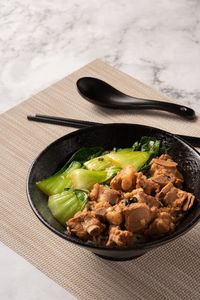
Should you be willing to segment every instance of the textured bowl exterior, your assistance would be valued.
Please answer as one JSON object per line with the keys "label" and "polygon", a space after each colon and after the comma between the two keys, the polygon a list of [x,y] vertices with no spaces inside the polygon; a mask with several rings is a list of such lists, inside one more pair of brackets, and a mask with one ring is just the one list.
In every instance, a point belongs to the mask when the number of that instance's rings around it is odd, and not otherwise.
{"label": "textured bowl exterior", "polygon": [[[32,208],[37,217],[51,230],[56,234],[68,241],[76,244],[89,250],[98,255],[109,259],[120,260],[125,260],[143,255],[147,251],[167,243],[175,239],[189,230],[197,223],[200,217],[200,154],[192,147],[179,138],[171,134],[156,128],[134,124],[124,124],[116,123],[89,127],[75,131],[60,138],[55,141],[42,151],[34,161],[29,171],[27,179],[27,197]],[[60,169],[65,163],[68,158],[77,150],[82,147],[103,146],[106,150],[110,150],[115,147],[119,148],[130,147],[135,141],[140,139],[143,135],[152,136],[161,139],[164,145],[166,145],[168,152],[177,163],[180,171],[183,175],[185,180],[184,189],[195,194],[197,200],[194,206],[178,227],[174,233],[157,240],[137,245],[131,248],[121,249],[114,248],[98,247],[82,241],[65,233],[66,229],[55,220],[48,208],[47,203],[47,198],[36,186],[36,182],[51,175]]]}

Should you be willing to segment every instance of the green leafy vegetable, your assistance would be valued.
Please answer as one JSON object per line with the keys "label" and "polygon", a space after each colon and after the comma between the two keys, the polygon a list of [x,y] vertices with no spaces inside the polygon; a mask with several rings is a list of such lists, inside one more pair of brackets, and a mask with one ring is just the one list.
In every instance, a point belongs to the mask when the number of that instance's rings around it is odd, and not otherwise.
{"label": "green leafy vegetable", "polygon": [[147,171],[149,168],[151,159],[154,157],[161,155],[162,153],[166,153],[166,150],[161,143],[162,142],[154,137],[148,136],[143,136],[140,140],[135,142],[132,147],[133,151],[143,151],[146,152],[147,150],[150,155],[149,158],[143,166],[141,166],[140,171]]}
{"label": "green leafy vegetable", "polygon": [[106,155],[102,155],[102,156],[97,157],[85,162],[84,165],[88,170],[90,170],[101,171],[109,168],[116,165],[116,163],[110,158]]}
{"label": "green leafy vegetable", "polygon": [[87,160],[91,159],[94,157],[98,156],[103,152],[103,148],[102,147],[98,147],[86,148],[86,147],[80,149],[74,153],[71,157],[59,171],[52,176],[36,183],[37,187],[41,190],[46,194],[49,195],[53,195],[62,192],[64,189],[72,186],[71,181],[68,175],[73,170],[81,168],[83,163]]}
{"label": "green leafy vegetable", "polygon": [[115,164],[120,166],[122,168],[126,167],[128,165],[132,165],[138,170],[147,162],[150,157],[150,156],[149,152],[133,151],[132,148],[128,148],[124,149],[119,149],[119,150],[115,152],[115,150],[106,155],[113,160]]}
{"label": "green leafy vegetable", "polygon": [[141,168],[148,160],[150,157],[150,152],[133,151],[132,148],[126,148],[124,149],[120,149],[117,151],[112,151],[106,154],[99,157],[97,157],[86,162],[84,164],[85,167],[90,170],[94,170],[99,171],[107,169],[113,166],[121,168],[127,167],[125,166],[129,165],[133,165],[137,170]]}
{"label": "green leafy vegetable", "polygon": [[48,206],[52,214],[61,224],[65,225],[66,221],[73,217],[75,213],[82,210],[85,206],[87,202],[88,197],[88,193],[85,191],[78,190],[72,189],[68,189],[58,194],[50,196],[48,200]]}
{"label": "green leafy vegetable", "polygon": [[77,169],[70,173],[70,177],[73,189],[74,188],[79,189],[83,189],[90,190],[96,182],[97,183],[102,183],[106,182],[116,175],[117,173],[120,169],[117,167],[112,167],[108,169],[103,171],[95,171],[84,169]]}
{"label": "green leafy vegetable", "polygon": [[158,156],[160,154],[161,146],[161,141],[153,137],[145,136],[143,136],[140,140],[135,142],[132,147],[133,151],[146,151],[150,153],[152,158],[153,155],[154,156]]}
{"label": "green leafy vegetable", "polygon": [[81,163],[82,164],[86,161],[98,156],[102,154],[103,150],[103,148],[101,147],[83,147],[75,152],[70,158],[59,172],[56,174],[61,173],[68,167],[71,162],[76,161]]}
{"label": "green leafy vegetable", "polygon": [[81,167],[81,163],[76,161],[74,161],[68,166],[69,167],[62,172],[63,173],[59,172],[57,173],[48,178],[43,180],[36,183],[37,187],[46,194],[50,196],[51,195],[57,194],[63,191],[65,188],[70,187],[71,187],[71,180],[69,176],[69,175],[72,171],[80,168]]}

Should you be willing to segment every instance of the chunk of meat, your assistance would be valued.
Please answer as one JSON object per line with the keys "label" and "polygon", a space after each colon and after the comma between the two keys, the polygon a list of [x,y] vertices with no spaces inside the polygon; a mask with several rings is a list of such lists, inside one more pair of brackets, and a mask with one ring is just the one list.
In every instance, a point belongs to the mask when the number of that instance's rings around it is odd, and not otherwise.
{"label": "chunk of meat", "polygon": [[164,205],[172,208],[176,211],[183,211],[183,212],[187,211],[191,208],[194,203],[195,199],[195,197],[194,195],[190,193],[179,189],[174,187],[172,183],[168,183],[165,187],[163,187],[159,194],[157,196],[158,199],[161,200]]}
{"label": "chunk of meat", "polygon": [[147,204],[150,208],[153,207],[160,207],[161,205],[160,201],[156,198],[150,195],[147,195],[142,188],[139,188],[132,191],[133,192],[126,193],[124,194],[124,198],[127,199],[136,198],[138,203],[143,203]]}
{"label": "chunk of meat", "polygon": [[99,197],[100,187],[99,183],[98,183],[94,184],[94,185],[89,195],[91,201],[97,201],[98,197]]}
{"label": "chunk of meat", "polygon": [[180,210],[184,212],[188,211],[192,206],[193,205],[195,200],[195,196],[192,194],[191,193],[180,190],[178,190],[177,197],[177,198],[173,204],[173,208],[175,208],[175,210]]}
{"label": "chunk of meat", "polygon": [[156,175],[155,175],[150,179],[157,184],[159,184],[157,185],[161,188],[159,190],[163,188],[161,187],[164,187],[167,183],[172,182],[173,182],[177,179],[174,178],[174,176],[161,173],[162,174]]}
{"label": "chunk of meat", "polygon": [[78,213],[72,218],[67,222],[68,230],[71,234],[75,235],[81,239],[86,240],[91,238],[89,237],[97,236],[104,230],[105,226],[105,225],[100,222],[94,215],[92,212],[88,211],[84,212],[80,212]]}
{"label": "chunk of meat", "polygon": [[117,246],[118,247],[122,247],[131,246],[133,243],[133,233],[130,232],[126,230],[121,230],[119,226],[114,226],[110,228],[109,233],[109,237],[106,246],[113,247]]}
{"label": "chunk of meat", "polygon": [[145,231],[145,235],[153,237],[158,237],[166,234],[172,232],[175,228],[174,219],[169,212],[160,212],[157,218],[155,218],[153,222],[150,224],[149,228]]}
{"label": "chunk of meat", "polygon": [[[174,161],[172,159],[169,155],[165,154],[162,155],[158,158],[153,159],[153,163],[157,164],[164,167],[174,169],[177,167],[177,163]],[[153,166],[152,167],[153,169]]]}
{"label": "chunk of meat", "polygon": [[108,202],[112,205],[115,205],[120,199],[120,193],[117,191],[104,186],[97,183],[96,183],[93,188],[91,192],[90,193],[90,198],[92,201],[101,202]]}
{"label": "chunk of meat", "polygon": [[121,171],[111,180],[110,185],[113,189],[118,190],[126,191],[130,191],[134,189],[136,185],[136,181],[137,175],[135,168],[132,166],[127,166]]}
{"label": "chunk of meat", "polygon": [[90,200],[86,205],[84,210],[86,209],[88,211],[95,211],[102,208],[107,208],[111,206],[109,203],[110,202],[103,201],[99,202],[93,201]]}
{"label": "chunk of meat", "polygon": [[83,240],[87,240],[89,239],[89,235],[87,231],[84,228],[82,222],[84,222],[84,219],[88,212],[79,212],[75,214],[73,218],[69,219],[67,223],[67,228],[69,232],[73,235],[75,235],[81,239]]}
{"label": "chunk of meat", "polygon": [[106,219],[107,208],[103,207],[101,208],[99,208],[95,210],[95,217],[99,219],[99,220],[103,222],[107,220]]}
{"label": "chunk of meat", "polygon": [[106,214],[106,219],[110,224],[115,225],[119,225],[123,222],[123,218],[122,209],[120,206],[121,205],[116,205],[114,206],[113,206],[107,209]]}
{"label": "chunk of meat", "polygon": [[168,183],[168,182],[172,182],[176,187],[181,187],[183,182],[183,178],[181,174],[178,170],[177,167],[177,163],[173,161],[169,155],[164,154],[159,157],[152,160],[150,170],[151,180],[155,182],[161,186],[162,187]]}
{"label": "chunk of meat", "polygon": [[143,230],[146,228],[151,220],[151,215],[150,208],[144,203],[134,203],[136,204],[132,204],[129,206],[124,208],[123,213],[124,211],[125,221],[125,226],[127,230],[133,232],[133,233],[142,231]]}
{"label": "chunk of meat", "polygon": [[155,195],[156,192],[159,191],[160,187],[159,186],[157,182],[156,184],[156,182],[152,180],[147,178],[142,172],[139,172],[137,175],[136,184],[136,188],[143,188],[144,192],[149,195]]}
{"label": "chunk of meat", "polygon": [[178,190],[170,181],[168,184],[163,187],[161,191],[157,194],[157,199],[158,199],[166,206],[167,206],[171,207],[176,199],[177,198],[177,194]]}

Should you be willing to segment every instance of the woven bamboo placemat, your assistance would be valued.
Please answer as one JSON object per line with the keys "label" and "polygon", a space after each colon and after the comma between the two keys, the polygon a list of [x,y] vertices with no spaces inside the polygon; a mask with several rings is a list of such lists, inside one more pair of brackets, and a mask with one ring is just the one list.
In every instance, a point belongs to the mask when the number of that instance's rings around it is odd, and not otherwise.
{"label": "woven bamboo placemat", "polygon": [[153,113],[134,111],[116,111],[96,107],[81,98],[76,90],[75,83],[78,78],[84,76],[94,76],[106,80],[123,91],[131,95],[161,100],[169,99],[135,79],[118,71],[99,60],[96,60],[50,87],[0,116],[0,229],[0,240],[26,259],[35,266],[78,298],[83,300],[118,299],[200,299],[200,224],[184,236],[169,244],[150,252],[136,260],[125,262],[114,262],[101,259],[88,252],[61,239],[51,232],[36,218],[28,204],[25,191],[26,176],[31,163],[41,150],[54,140],[65,134],[75,130],[71,128],[28,122],[26,118],[27,114],[33,113],[55,115],[101,122],[124,122],[144,124],[164,129],[176,133],[200,136],[200,120],[192,122],[177,118],[167,113]]}

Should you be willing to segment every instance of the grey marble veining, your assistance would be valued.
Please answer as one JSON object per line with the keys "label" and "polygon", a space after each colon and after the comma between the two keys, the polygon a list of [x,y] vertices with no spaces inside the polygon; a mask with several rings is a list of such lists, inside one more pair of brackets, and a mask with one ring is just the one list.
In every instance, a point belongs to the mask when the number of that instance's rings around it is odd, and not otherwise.
{"label": "grey marble veining", "polygon": [[[175,98],[179,102],[192,107],[200,113],[200,105],[199,101],[200,93],[200,0],[194,0],[139,0],[94,0],[90,1],[80,0],[67,1],[63,0],[0,0],[0,112],[5,111],[25,99],[94,59],[100,58],[123,71],[147,83],[166,94]],[[0,282],[0,299],[9,300],[28,299],[73,299],[70,295],[16,254],[0,243],[0,263],[1,267]],[[25,278],[29,278],[28,282],[33,284],[24,284]]]}
{"label": "grey marble veining", "polygon": [[196,0],[180,0],[176,1],[164,0],[148,0],[88,1],[81,0],[69,1],[61,0],[55,1],[39,0],[31,1],[9,0],[0,2],[0,59],[1,63],[0,82],[0,111],[3,111],[65,76],[76,69],[96,58],[101,58],[112,65],[155,87],[180,102],[191,106],[200,112],[199,98],[200,94],[199,78],[200,74],[200,2]]}

